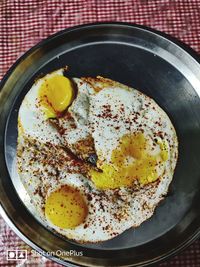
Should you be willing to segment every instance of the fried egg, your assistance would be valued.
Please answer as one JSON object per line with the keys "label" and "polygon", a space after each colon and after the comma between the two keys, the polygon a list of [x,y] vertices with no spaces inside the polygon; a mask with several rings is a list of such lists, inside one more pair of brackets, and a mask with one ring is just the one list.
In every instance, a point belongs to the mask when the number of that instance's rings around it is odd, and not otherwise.
{"label": "fried egg", "polygon": [[37,210],[37,217],[41,219],[45,226],[66,237],[81,242],[98,242],[108,240],[122,233],[129,228],[138,226],[153,215],[155,208],[167,193],[169,185],[172,180],[178,154],[178,142],[175,130],[168,116],[158,105],[155,101],[137,90],[103,77],[91,78],[75,78],[69,79],[63,76],[63,70],[58,70],[36,81],[23,100],[19,111],[18,130],[17,165],[17,170],[20,177]]}
{"label": "fried egg", "polygon": [[18,123],[18,127],[20,132],[26,136],[36,138],[43,142],[50,142],[55,144],[59,144],[59,137],[56,130],[51,125],[48,120],[50,118],[54,118],[61,115],[64,110],[69,106],[72,100],[73,96],[73,91],[71,83],[69,79],[63,76],[64,69],[60,69],[37,80],[32,87],[28,92],[23,100],[19,110]]}

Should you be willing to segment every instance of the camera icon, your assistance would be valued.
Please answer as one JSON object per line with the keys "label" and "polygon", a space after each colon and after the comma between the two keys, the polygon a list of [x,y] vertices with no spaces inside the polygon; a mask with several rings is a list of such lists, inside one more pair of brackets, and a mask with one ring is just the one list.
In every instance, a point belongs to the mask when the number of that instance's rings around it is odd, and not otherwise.
{"label": "camera icon", "polygon": [[7,258],[8,262],[10,260],[14,261],[19,260],[26,260],[27,258],[27,250],[7,250]]}

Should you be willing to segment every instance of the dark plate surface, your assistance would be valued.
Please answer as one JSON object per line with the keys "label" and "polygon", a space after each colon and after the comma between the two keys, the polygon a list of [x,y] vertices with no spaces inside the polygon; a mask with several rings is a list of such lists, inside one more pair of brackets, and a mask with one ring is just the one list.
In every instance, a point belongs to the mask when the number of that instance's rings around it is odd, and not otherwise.
{"label": "dark plate surface", "polygon": [[[197,56],[192,51],[164,35],[146,28],[134,25],[114,23],[107,23],[82,26],[63,31],[45,40],[25,54],[11,69],[1,83],[0,104],[0,144],[1,148],[0,155],[0,186],[1,210],[3,216],[20,237],[38,251],[68,251],[72,249],[83,252],[83,257],[53,257],[57,262],[66,264],[70,266],[69,262],[79,265],[88,266],[146,266],[151,263],[157,262],[173,254],[193,241],[198,235],[200,231],[200,101],[200,67]],[[72,77],[91,76],[101,75],[123,83],[136,88],[153,98],[167,113],[172,121],[177,132],[179,143],[179,158],[173,181],[170,187],[169,194],[160,204],[152,218],[144,223],[138,229],[131,229],[112,240],[94,245],[81,245],[65,240],[54,234],[41,225],[28,210],[29,205],[22,187],[13,172],[16,148],[18,110],[24,96],[30,88],[36,78],[66,65],[70,66],[68,76]]]}

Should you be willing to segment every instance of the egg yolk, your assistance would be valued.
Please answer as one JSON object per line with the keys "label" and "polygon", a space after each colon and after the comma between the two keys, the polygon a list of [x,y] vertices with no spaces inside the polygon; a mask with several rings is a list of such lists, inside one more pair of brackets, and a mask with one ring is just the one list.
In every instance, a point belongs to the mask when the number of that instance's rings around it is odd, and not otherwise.
{"label": "egg yolk", "polygon": [[49,77],[50,78],[45,78],[39,90],[39,97],[38,95],[39,103],[43,109],[47,118],[54,118],[56,117],[66,109],[71,103],[74,95],[73,90],[71,83],[69,79],[61,75],[57,74],[54,75]]}
{"label": "egg yolk", "polygon": [[83,223],[88,213],[88,209],[84,198],[78,190],[72,187],[67,185],[64,185],[57,190],[51,193],[48,197],[45,204],[45,216],[55,225],[61,228],[66,229],[72,229]]}
{"label": "egg yolk", "polygon": [[147,140],[142,133],[135,133],[137,134],[125,135],[120,139],[120,145],[115,149],[113,151],[111,157],[111,164],[104,164],[101,166],[102,172],[99,172],[95,170],[90,170],[90,175],[92,180],[98,189],[113,189],[123,187],[131,187],[136,178],[142,186],[157,180],[159,176],[157,172],[157,166],[168,159],[167,144],[160,142],[160,153],[155,156],[149,154],[147,149],[149,145]]}

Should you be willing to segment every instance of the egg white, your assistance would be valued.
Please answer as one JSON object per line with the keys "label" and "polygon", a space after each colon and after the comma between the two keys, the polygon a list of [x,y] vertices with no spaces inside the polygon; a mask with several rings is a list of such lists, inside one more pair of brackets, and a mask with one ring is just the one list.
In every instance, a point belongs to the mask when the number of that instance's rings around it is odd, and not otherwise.
{"label": "egg white", "polygon": [[[53,169],[50,165],[45,167],[42,163],[45,157],[45,154],[42,155],[42,151],[37,160],[34,160],[34,164],[30,165],[30,161],[34,159],[34,149],[31,148],[28,140],[24,140],[25,144],[21,147],[21,154],[18,158],[18,172],[23,183],[37,211],[34,215],[47,226],[53,229],[57,232],[66,237],[80,242],[90,242],[94,243],[111,239],[133,226],[138,226],[145,220],[151,216],[156,205],[162,198],[163,193],[167,192],[168,182],[161,184],[157,187],[152,185],[142,190],[138,193],[126,188],[122,188],[119,190],[107,190],[103,192],[95,188],[93,183],[81,174],[75,173],[69,173],[64,164],[60,166],[59,163],[59,158]],[[89,212],[85,221],[74,229],[62,229],[54,225],[46,218],[44,213],[45,201],[49,194],[63,185],[67,185],[78,189],[84,197],[88,207]],[[59,170],[59,176],[55,176],[55,168]],[[121,197],[116,200],[115,195],[116,191]],[[88,193],[90,196],[90,200],[87,199]],[[40,148],[44,151],[44,146]]]}
{"label": "egg white", "polygon": [[[78,93],[69,110],[76,124],[76,128],[70,127],[70,123],[64,119],[59,119],[59,123],[68,130],[62,136],[46,122],[39,126],[44,119],[43,114],[35,105],[37,89],[42,81],[38,81],[31,89],[26,96],[20,108],[19,118],[23,126],[25,133],[23,138],[18,141],[18,172],[25,187],[38,211],[38,216],[47,225],[62,235],[80,242],[98,242],[110,239],[122,233],[129,228],[138,226],[153,215],[155,208],[167,193],[169,185],[173,177],[174,169],[176,164],[178,151],[178,143],[176,134],[173,126],[167,114],[157,105],[155,101],[136,90],[114,82],[109,80],[87,78],[79,79],[73,78],[74,82],[78,89]],[[121,188],[114,190],[98,190],[93,183],[76,169],[70,167],[62,160],[63,156],[67,158],[67,151],[63,152],[62,146],[67,142],[73,144],[89,135],[93,137],[96,151],[101,160],[109,163],[112,151],[119,145],[119,139],[125,134],[129,134],[138,130],[138,124],[143,129],[145,137],[151,142],[153,142],[154,134],[159,131],[163,132],[168,143],[168,152],[169,156],[166,162],[156,170],[162,175],[160,180],[142,187],[137,191],[132,188]],[[80,190],[84,196],[87,203],[89,212],[85,221],[74,229],[62,229],[54,225],[45,217],[44,210],[45,201],[49,194],[64,184],[72,186]],[[47,141],[51,143],[53,146],[57,145],[56,152],[54,150],[53,156],[58,155],[53,167],[49,164],[44,165],[42,161],[46,158],[44,150],[48,152]],[[112,117],[107,117],[101,114],[106,114],[106,109],[109,104]],[[161,153],[158,144],[150,153],[155,154]],[[137,123],[130,123],[137,111],[138,114]],[[35,157],[33,144],[37,144],[38,157]],[[29,122],[31,117],[33,125]],[[122,103],[124,111],[121,111]],[[90,194],[90,200],[86,197]],[[42,135],[43,131],[48,134]],[[159,124],[155,123],[159,120]],[[29,163],[33,160],[33,164]]]}

